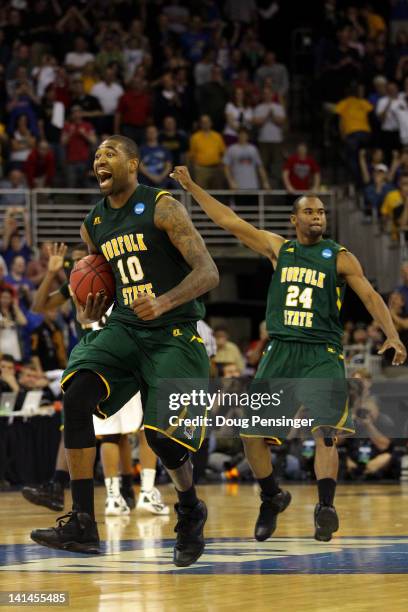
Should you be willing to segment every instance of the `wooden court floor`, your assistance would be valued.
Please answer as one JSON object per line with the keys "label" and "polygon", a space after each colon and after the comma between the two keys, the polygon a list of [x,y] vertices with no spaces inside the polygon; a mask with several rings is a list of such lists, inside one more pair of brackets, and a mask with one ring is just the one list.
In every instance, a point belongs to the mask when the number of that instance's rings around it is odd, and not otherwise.
{"label": "wooden court floor", "polygon": [[[208,540],[205,555],[191,568],[177,568],[171,563],[172,554],[174,517],[155,517],[134,512],[127,518],[105,518],[103,514],[104,490],[98,487],[96,495],[97,515],[101,538],[104,542],[104,554],[92,557],[54,551],[36,545],[28,538],[32,527],[50,527],[59,514],[28,504],[18,492],[0,494],[0,591],[69,591],[71,610],[95,611],[172,612],[198,611],[219,612],[274,610],[305,611],[408,611],[408,485],[344,485],[339,487],[336,504],[340,517],[340,530],[331,543],[318,543],[313,538],[313,511],[316,493],[312,485],[289,485],[293,498],[292,504],[280,518],[273,539],[264,543],[255,542],[252,535],[258,504],[255,487],[250,485],[212,485],[199,487],[200,495],[206,502],[210,511],[206,531]],[[164,486],[162,492],[168,504],[175,501],[171,486]],[[6,609],[24,609],[18,606]]]}

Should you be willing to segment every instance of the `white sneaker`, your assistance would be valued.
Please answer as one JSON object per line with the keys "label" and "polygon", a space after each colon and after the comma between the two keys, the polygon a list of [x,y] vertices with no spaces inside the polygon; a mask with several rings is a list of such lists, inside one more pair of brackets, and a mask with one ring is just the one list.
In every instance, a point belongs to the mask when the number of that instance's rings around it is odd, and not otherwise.
{"label": "white sneaker", "polygon": [[143,510],[151,513],[157,515],[169,515],[170,511],[169,506],[165,505],[162,500],[160,492],[157,488],[153,488],[151,491],[147,492],[141,491],[139,495],[137,504],[136,508],[139,510]]}
{"label": "white sneaker", "polygon": [[105,503],[105,516],[113,516],[128,515],[130,512],[130,510],[122,496],[107,496]]}

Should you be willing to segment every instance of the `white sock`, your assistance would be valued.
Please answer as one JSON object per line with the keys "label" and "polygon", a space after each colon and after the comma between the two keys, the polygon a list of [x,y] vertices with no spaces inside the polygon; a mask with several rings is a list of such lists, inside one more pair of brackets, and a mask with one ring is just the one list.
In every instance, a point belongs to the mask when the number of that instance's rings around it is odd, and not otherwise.
{"label": "white sock", "polygon": [[118,477],[114,477],[110,478],[105,478],[105,484],[107,491],[107,495],[110,497],[119,497],[120,495],[120,478]]}
{"label": "white sock", "polygon": [[145,492],[149,492],[153,489],[155,481],[156,471],[155,469],[142,469],[141,474],[141,490]]}

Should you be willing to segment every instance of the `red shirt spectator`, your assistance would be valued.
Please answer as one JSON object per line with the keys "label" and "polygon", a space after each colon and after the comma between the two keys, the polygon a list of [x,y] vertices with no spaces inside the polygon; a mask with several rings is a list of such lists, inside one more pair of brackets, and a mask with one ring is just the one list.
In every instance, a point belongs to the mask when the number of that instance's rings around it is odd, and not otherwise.
{"label": "red shirt spectator", "polygon": [[302,143],[298,145],[296,154],[289,157],[284,165],[283,174],[283,181],[288,192],[303,191],[307,191],[311,190],[318,191],[320,187],[320,168],[314,158],[308,155],[308,150],[306,144]]}
{"label": "red shirt spectator", "polygon": [[65,124],[62,134],[62,144],[65,145],[66,159],[67,163],[73,163],[77,162],[84,163],[88,162],[91,149],[90,145],[96,143],[96,139],[93,127],[89,122],[82,120],[82,112],[79,107],[75,106],[71,110],[71,120]]}
{"label": "red shirt spectator", "polygon": [[144,90],[143,81],[138,77],[134,77],[130,82],[129,87],[121,97],[118,104],[117,112],[119,115],[119,120],[120,124],[125,124],[138,127],[145,127],[151,112],[151,100],[149,94]]}
{"label": "red shirt spectator", "polygon": [[28,184],[32,188],[36,188],[51,187],[55,174],[55,157],[53,152],[46,141],[41,141],[30,153],[25,163],[25,172]]}

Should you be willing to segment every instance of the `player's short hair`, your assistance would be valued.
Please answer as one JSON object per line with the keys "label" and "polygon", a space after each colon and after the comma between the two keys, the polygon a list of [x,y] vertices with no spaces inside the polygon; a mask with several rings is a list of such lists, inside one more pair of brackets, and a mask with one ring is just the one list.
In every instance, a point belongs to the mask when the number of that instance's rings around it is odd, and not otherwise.
{"label": "player's short hair", "polygon": [[299,210],[301,200],[305,198],[318,198],[318,196],[312,193],[310,193],[306,195],[301,195],[294,200],[292,207],[292,214],[297,214]]}
{"label": "player's short hair", "polygon": [[120,144],[122,149],[124,150],[129,160],[130,159],[139,158],[139,151],[136,143],[131,139],[125,136],[119,134],[115,134],[105,139],[106,142],[113,141]]}

